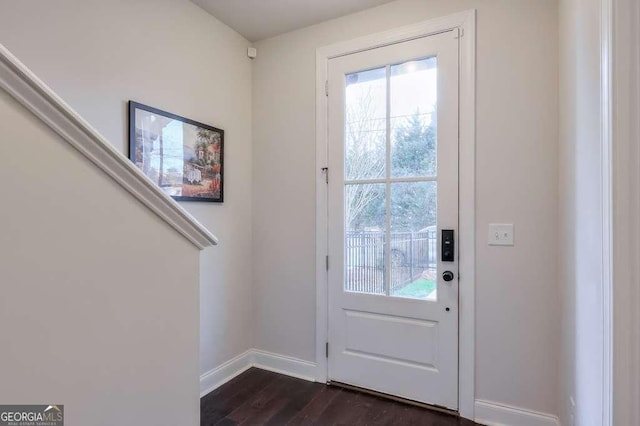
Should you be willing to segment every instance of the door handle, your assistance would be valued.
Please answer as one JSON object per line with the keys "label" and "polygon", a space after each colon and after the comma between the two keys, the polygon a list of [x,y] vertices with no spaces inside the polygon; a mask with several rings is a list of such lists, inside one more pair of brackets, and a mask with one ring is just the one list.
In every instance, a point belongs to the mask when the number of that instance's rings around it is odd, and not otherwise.
{"label": "door handle", "polygon": [[445,271],[442,276],[444,281],[447,282],[449,282],[453,280],[454,279],[454,275],[453,272],[449,271]]}

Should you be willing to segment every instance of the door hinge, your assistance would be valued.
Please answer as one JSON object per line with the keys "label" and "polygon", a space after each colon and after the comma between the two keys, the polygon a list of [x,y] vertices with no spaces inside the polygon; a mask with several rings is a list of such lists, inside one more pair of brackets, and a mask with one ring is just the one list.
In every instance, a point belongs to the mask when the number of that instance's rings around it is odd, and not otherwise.
{"label": "door hinge", "polygon": [[326,352],[325,350],[326,356],[327,359],[329,355],[329,342],[326,342],[326,348],[325,346]]}
{"label": "door hinge", "polygon": [[321,169],[322,171],[325,175],[325,180],[328,185],[329,181],[328,183],[329,180],[328,173],[329,173],[328,171],[328,167],[324,167]]}
{"label": "door hinge", "polygon": [[328,80],[325,80],[325,94],[328,98],[329,91],[328,90]]}
{"label": "door hinge", "polygon": [[326,269],[328,272],[329,268],[329,256],[327,255],[325,259],[326,261]]}

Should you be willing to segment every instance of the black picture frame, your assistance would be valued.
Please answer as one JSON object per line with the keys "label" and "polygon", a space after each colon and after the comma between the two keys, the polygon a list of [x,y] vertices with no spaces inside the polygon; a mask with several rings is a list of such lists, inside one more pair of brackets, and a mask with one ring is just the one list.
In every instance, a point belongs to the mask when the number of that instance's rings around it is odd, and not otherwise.
{"label": "black picture frame", "polygon": [[177,201],[223,202],[224,174],[224,130],[146,105],[130,100],[128,104],[129,111],[129,159],[165,192]]}

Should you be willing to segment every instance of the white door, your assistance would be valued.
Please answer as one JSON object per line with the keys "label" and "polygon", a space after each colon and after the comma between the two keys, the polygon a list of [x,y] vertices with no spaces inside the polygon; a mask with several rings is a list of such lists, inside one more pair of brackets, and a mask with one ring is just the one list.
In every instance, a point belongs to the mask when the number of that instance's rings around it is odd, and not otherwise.
{"label": "white door", "polygon": [[[329,185],[328,202],[329,290],[329,324],[328,373],[331,380],[456,410],[458,406],[458,263],[457,259],[458,197],[458,31],[448,32],[330,59],[328,67]],[[442,235],[452,235],[453,239],[442,248]],[[451,261],[443,261],[444,251],[450,252]]]}

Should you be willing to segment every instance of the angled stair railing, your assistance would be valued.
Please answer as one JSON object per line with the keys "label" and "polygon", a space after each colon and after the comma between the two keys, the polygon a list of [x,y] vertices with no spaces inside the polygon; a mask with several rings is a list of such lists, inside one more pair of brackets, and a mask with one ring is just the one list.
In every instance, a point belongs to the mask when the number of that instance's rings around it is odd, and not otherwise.
{"label": "angled stair railing", "polygon": [[174,200],[167,195],[122,154],[118,151],[89,124],[75,112],[57,95],[0,43],[0,88],[4,90],[35,115],[66,141],[170,226],[200,249],[218,244],[217,238]]}

